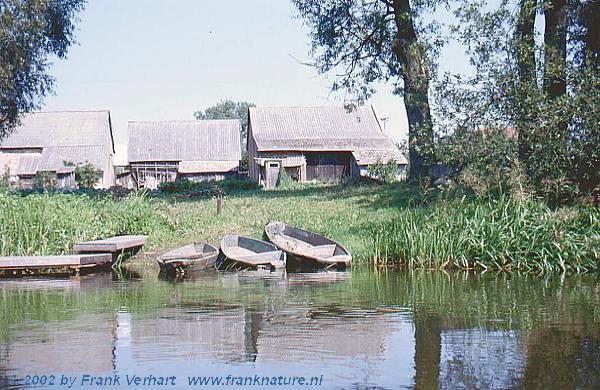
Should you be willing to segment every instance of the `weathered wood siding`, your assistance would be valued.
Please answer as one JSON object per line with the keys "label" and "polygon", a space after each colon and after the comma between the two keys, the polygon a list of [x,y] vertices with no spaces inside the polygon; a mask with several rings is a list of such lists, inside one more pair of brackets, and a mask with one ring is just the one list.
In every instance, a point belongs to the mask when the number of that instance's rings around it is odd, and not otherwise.
{"label": "weathered wood siding", "polygon": [[338,181],[351,175],[351,169],[350,169],[352,157],[350,152],[304,152],[307,164],[306,171],[306,179],[309,180],[332,181]]}

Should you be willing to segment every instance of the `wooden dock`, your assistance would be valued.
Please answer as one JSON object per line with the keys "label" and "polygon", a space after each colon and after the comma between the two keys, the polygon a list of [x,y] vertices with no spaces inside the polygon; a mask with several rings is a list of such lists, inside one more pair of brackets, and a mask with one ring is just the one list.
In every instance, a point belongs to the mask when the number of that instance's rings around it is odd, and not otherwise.
{"label": "wooden dock", "polygon": [[89,241],[76,243],[73,248],[73,251],[79,253],[114,253],[121,252],[138,248],[144,245],[147,239],[147,236],[141,235],[126,235],[124,236],[118,236],[101,240]]}
{"label": "wooden dock", "polygon": [[42,270],[40,269],[50,270],[67,269],[74,270],[77,275],[81,269],[96,268],[110,265],[112,261],[112,255],[109,253],[103,253],[101,254],[87,254],[65,255],[43,256],[6,256],[0,257],[0,271],[13,271],[16,273],[29,270]]}
{"label": "wooden dock", "polygon": [[76,243],[73,248],[73,252],[81,254],[87,254],[110,253],[114,262],[116,261],[119,255],[125,255],[127,257],[136,253],[145,243],[148,237],[144,235],[124,235],[101,240],[89,241]]}

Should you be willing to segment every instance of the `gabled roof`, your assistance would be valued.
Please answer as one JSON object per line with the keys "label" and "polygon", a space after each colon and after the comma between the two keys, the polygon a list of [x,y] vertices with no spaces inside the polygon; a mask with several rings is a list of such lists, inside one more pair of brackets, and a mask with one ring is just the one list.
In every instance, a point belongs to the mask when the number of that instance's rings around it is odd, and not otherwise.
{"label": "gabled roof", "polygon": [[276,151],[280,150],[295,151],[325,151],[386,150],[397,149],[393,143],[382,131],[372,106],[360,106],[351,111],[341,106],[299,107],[250,107],[249,112],[249,117],[252,129],[252,135],[259,151]]}
{"label": "gabled roof", "polygon": [[240,135],[241,125],[239,120],[205,120],[175,121],[129,122],[129,129],[128,158],[129,162],[156,161],[239,161],[241,157],[241,148]]}
{"label": "gabled roof", "polygon": [[0,148],[26,148],[60,146],[80,146],[101,145],[107,147],[107,153],[114,151],[113,138],[109,110],[100,111],[70,111],[40,112],[25,114],[21,121],[21,125],[16,128],[10,135],[0,141]]}

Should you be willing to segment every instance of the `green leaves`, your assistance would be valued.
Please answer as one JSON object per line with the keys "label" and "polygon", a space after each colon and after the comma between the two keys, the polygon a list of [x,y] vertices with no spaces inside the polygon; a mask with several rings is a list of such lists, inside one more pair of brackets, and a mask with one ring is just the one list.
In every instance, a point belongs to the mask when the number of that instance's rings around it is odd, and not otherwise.
{"label": "green leaves", "polygon": [[53,79],[47,72],[49,64],[48,57],[54,55],[60,58],[65,58],[68,48],[74,41],[74,22],[79,11],[83,9],[85,0],[0,0],[0,139],[7,135],[17,125],[21,114],[39,108],[43,98],[53,89]]}

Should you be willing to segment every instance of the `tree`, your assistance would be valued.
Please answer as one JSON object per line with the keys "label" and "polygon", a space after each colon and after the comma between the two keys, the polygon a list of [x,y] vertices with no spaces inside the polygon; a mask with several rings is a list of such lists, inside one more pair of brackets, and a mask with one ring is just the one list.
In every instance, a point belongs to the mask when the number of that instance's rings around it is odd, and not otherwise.
{"label": "tree", "polygon": [[204,111],[197,111],[194,113],[194,117],[199,120],[206,119],[239,119],[241,123],[241,137],[242,159],[240,168],[243,170],[248,168],[247,144],[248,130],[248,109],[255,106],[253,102],[241,101],[235,102],[231,100],[224,100],[208,108]]}
{"label": "tree", "polygon": [[433,144],[433,128],[428,95],[432,62],[428,55],[435,54],[438,42],[434,39],[428,42],[423,37],[427,28],[417,23],[420,13],[435,5],[436,1],[380,0],[292,0],[306,24],[310,27],[312,44],[311,54],[315,60],[315,66],[321,74],[336,70],[336,79],[331,89],[335,91],[342,89],[366,99],[375,92],[372,84],[379,81],[393,82],[394,92],[403,96],[409,123],[409,137],[410,177],[415,179],[426,173],[427,164],[434,163]]}
{"label": "tree", "polygon": [[97,169],[93,164],[88,163],[77,165],[74,171],[75,176],[75,180],[80,188],[94,188],[94,187],[102,177],[103,172],[99,169]]}
{"label": "tree", "polygon": [[[468,78],[447,74],[436,90],[446,128],[459,133],[466,129],[473,131],[489,128],[516,126],[518,133],[518,167],[523,169],[529,182],[537,192],[553,202],[572,198],[581,191],[590,192],[600,185],[600,162],[598,151],[600,114],[598,102],[600,77],[595,61],[593,44],[588,46],[589,36],[594,30],[589,21],[598,19],[588,5],[598,1],[532,0],[503,1],[494,9],[489,9],[484,2],[463,2],[456,12],[460,23],[454,30],[460,40],[468,49],[474,75]],[[536,44],[536,36],[542,37],[541,32],[536,29],[536,18],[544,13],[544,34],[540,44]]]}
{"label": "tree", "polygon": [[0,0],[0,139],[6,136],[18,125],[21,114],[39,108],[44,97],[52,91],[54,79],[47,73],[49,65],[48,57],[53,54],[62,59],[66,57],[67,50],[74,42],[74,25],[78,12],[83,9],[85,0]]}

